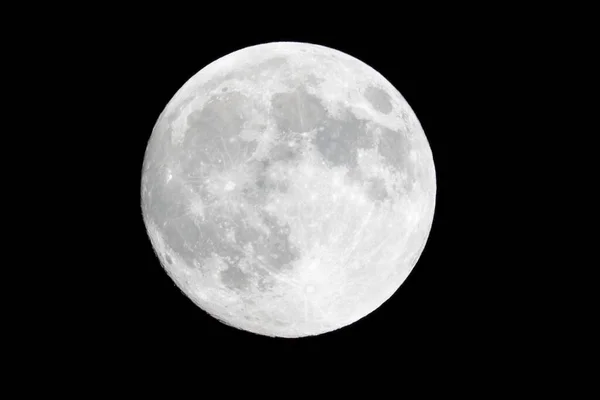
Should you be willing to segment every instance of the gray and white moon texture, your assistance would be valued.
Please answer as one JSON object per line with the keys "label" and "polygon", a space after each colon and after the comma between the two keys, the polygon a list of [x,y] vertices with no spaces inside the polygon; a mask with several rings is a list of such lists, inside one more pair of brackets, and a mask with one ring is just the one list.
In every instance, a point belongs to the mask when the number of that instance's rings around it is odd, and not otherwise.
{"label": "gray and white moon texture", "polygon": [[433,220],[436,196],[436,180],[433,156],[421,124],[403,96],[377,71],[351,55],[320,45],[292,42],[275,42],[248,47],[226,55],[203,68],[180,88],[159,116],[147,146],[142,170],[141,203],[144,222],[154,249],[168,275],[196,305],[226,325],[261,335],[291,338],[318,335],[350,325],[376,310],[398,290],[417,262],[428,239]]}

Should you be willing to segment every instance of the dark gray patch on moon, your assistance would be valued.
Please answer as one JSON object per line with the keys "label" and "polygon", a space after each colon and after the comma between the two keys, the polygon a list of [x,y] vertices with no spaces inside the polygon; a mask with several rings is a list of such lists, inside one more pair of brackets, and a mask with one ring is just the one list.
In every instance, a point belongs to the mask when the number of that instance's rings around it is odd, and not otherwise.
{"label": "dark gray patch on moon", "polygon": [[301,155],[297,147],[291,146],[287,143],[276,143],[270,150],[268,154],[267,160],[271,162],[291,162],[295,161],[299,159]]}
{"label": "dark gray patch on moon", "polygon": [[277,93],[273,95],[271,100],[272,110],[272,114],[280,131],[284,133],[289,132],[294,132],[299,133],[309,131],[317,127],[326,115],[326,111],[322,105],[318,97],[308,93],[303,87],[299,87],[294,92],[288,93]]}
{"label": "dark gray patch on moon", "polygon": [[178,219],[174,220],[168,222],[163,229],[163,234],[165,242],[191,267],[194,260],[201,260],[210,258],[213,253],[225,255],[234,256],[240,252],[230,248],[225,241],[224,234],[224,228],[227,224],[225,219],[207,217],[207,221],[201,222],[195,221],[191,216],[186,215]]}
{"label": "dark gray patch on moon", "polygon": [[[190,266],[194,265],[195,260],[206,260],[216,255],[227,265],[227,269],[220,273],[223,284],[233,290],[246,290],[250,284],[250,277],[239,268],[239,261],[244,258],[246,245],[252,245],[255,259],[250,261],[256,266],[249,267],[256,269],[259,264],[266,268],[274,273],[291,266],[289,264],[300,257],[299,251],[291,244],[289,237],[291,230],[289,225],[280,224],[277,218],[255,206],[258,217],[264,226],[268,227],[268,233],[252,222],[246,211],[232,212],[223,209],[213,208],[207,209],[205,213],[205,220],[201,222],[192,220],[188,215],[178,219],[169,221],[163,230],[164,239],[175,252]],[[269,279],[264,275],[262,287],[267,289]],[[233,239],[227,237],[227,231],[233,232]]]}
{"label": "dark gray patch on moon", "polygon": [[[184,175],[196,173],[200,168],[201,163],[214,167],[218,170],[225,170],[235,163],[243,163],[248,154],[252,153],[256,147],[256,142],[245,142],[237,139],[247,118],[246,113],[252,102],[238,92],[231,92],[215,96],[208,101],[201,110],[193,111],[187,118],[189,128],[185,134],[183,143],[180,150]],[[233,137],[237,140],[230,141]]]}
{"label": "dark gray patch on moon", "polygon": [[196,253],[195,249],[202,236],[197,226],[192,220],[187,217],[181,217],[183,218],[174,219],[167,222],[162,229],[163,238],[173,251],[189,264],[196,258]]}
{"label": "dark gray patch on moon", "polygon": [[234,265],[228,263],[229,267],[220,273],[221,280],[224,285],[232,289],[245,290],[249,288],[250,284],[250,280],[247,274],[244,273],[241,269]]}
{"label": "dark gray patch on moon", "polygon": [[[152,219],[157,226],[162,226],[167,223],[171,223],[184,217],[187,211],[188,206],[187,193],[185,189],[179,184],[173,181],[169,183],[165,183],[165,178],[162,173],[151,177],[154,184],[148,185],[146,194],[144,198],[144,205],[145,211]],[[158,169],[151,172],[164,171],[164,169],[158,170]]]}
{"label": "dark gray patch on moon", "polygon": [[365,98],[370,102],[374,109],[384,114],[389,114],[393,109],[390,96],[383,90],[377,87],[369,86],[364,93]]}
{"label": "dark gray patch on moon", "polygon": [[243,247],[254,242],[261,234],[256,228],[251,225],[241,216],[238,216],[233,220],[236,243],[236,247]]}
{"label": "dark gray patch on moon", "polygon": [[291,183],[287,180],[273,179],[269,172],[271,168],[276,168],[282,164],[287,165],[292,165],[301,159],[301,154],[298,148],[294,146],[290,146],[287,142],[279,142],[274,145],[263,159],[251,161],[248,165],[247,170],[251,172],[253,179],[243,188],[243,195],[251,205],[265,206],[269,193],[286,193]]}
{"label": "dark gray patch on moon", "polygon": [[382,133],[379,145],[379,151],[386,163],[398,171],[406,174],[407,179],[405,187],[408,191],[412,187],[416,177],[414,164],[410,159],[410,153],[412,146],[410,139],[407,138],[405,133],[401,131],[395,131],[382,127]]}
{"label": "dark gray patch on moon", "polygon": [[[250,204],[255,205],[264,206],[266,202],[269,193],[278,192],[283,193],[288,191],[290,183],[284,180],[272,179],[268,169],[275,167],[277,163],[282,163],[286,160],[294,160],[298,157],[290,152],[283,151],[277,154],[269,153],[269,156],[259,161],[253,161],[250,168],[253,173],[254,178],[243,190],[243,194]],[[276,155],[272,159],[271,155]]]}
{"label": "dark gray patch on moon", "polygon": [[274,217],[263,211],[262,215],[264,223],[269,228],[270,233],[258,247],[257,251],[270,266],[277,270],[286,269],[290,263],[300,258],[300,253],[292,244],[289,239],[291,229],[289,225],[285,224],[280,224],[278,220]]}
{"label": "dark gray patch on moon", "polygon": [[367,127],[366,122],[356,118],[353,114],[346,110],[340,120],[329,117],[324,120],[321,126],[323,129],[318,132],[315,138],[315,145],[325,161],[332,166],[346,166],[353,170],[357,167],[357,148],[367,148],[373,146],[373,137],[371,133],[367,131]]}
{"label": "dark gray patch on moon", "polygon": [[368,182],[367,191],[366,190],[369,199],[375,202],[382,202],[386,200],[389,196],[384,181],[380,178],[370,178]]}
{"label": "dark gray patch on moon", "polygon": [[221,138],[227,139],[238,134],[244,122],[244,117],[241,111],[243,106],[242,103],[247,100],[239,93],[233,92],[215,96],[209,99],[201,110],[194,111],[188,115],[187,120],[189,127],[185,137],[186,141],[197,141],[201,138],[201,142],[208,141],[215,141],[216,138]]}
{"label": "dark gray patch on moon", "polygon": [[207,257],[214,253],[223,256],[233,257],[242,255],[242,251],[238,246],[234,246],[227,239],[226,232],[228,229],[233,230],[236,234],[236,238],[240,231],[240,226],[238,223],[237,216],[229,214],[221,209],[215,209],[207,219],[207,221],[201,224],[200,228],[203,234],[202,235],[205,242],[197,250],[202,257]]}
{"label": "dark gray patch on moon", "polygon": [[268,193],[266,187],[265,188],[267,178],[266,175],[266,169],[267,165],[266,161],[253,160],[247,164],[247,169],[254,178],[242,189],[242,195],[249,205],[253,206],[264,205],[266,202]]}
{"label": "dark gray patch on moon", "polygon": [[410,159],[410,153],[412,146],[410,141],[403,132],[394,131],[384,127],[383,126],[381,138],[379,145],[379,152],[387,163],[391,166],[395,167],[397,170],[406,172],[409,176],[414,177],[412,163]]}
{"label": "dark gray patch on moon", "polygon": [[265,264],[274,271],[280,270],[285,268],[293,261],[299,258],[300,254],[294,247],[290,241],[289,236],[291,232],[289,225],[280,224],[278,220],[266,212],[260,210],[259,215],[263,223],[269,230],[269,234],[249,224],[246,215],[241,214],[233,219],[231,225],[234,230],[236,239],[235,248],[243,248],[247,245],[251,244],[257,257],[261,257],[262,263]]}

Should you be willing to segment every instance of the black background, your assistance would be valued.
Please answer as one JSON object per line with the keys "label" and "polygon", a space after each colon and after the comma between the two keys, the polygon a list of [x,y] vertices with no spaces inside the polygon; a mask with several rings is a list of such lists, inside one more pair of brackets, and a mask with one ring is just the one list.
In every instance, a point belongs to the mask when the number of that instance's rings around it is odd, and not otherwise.
{"label": "black background", "polygon": [[[571,125],[582,113],[565,108],[580,97],[558,95],[561,86],[588,89],[590,81],[576,79],[586,64],[576,56],[593,54],[585,39],[592,38],[586,10],[569,13],[563,5],[555,6],[426,4],[427,10],[410,10],[414,3],[277,4],[197,2],[195,9],[171,2],[131,7],[102,4],[25,4],[23,12],[6,9],[3,64],[25,75],[4,73],[5,84],[16,82],[22,97],[11,102],[24,114],[17,117],[7,109],[4,116],[19,126],[6,131],[3,154],[11,159],[5,178],[27,174],[18,184],[5,183],[6,196],[28,207],[22,214],[7,208],[8,217],[33,218],[7,234],[25,246],[21,249],[6,246],[6,255],[20,258],[5,265],[21,274],[16,280],[4,279],[5,287],[20,289],[6,304],[11,311],[33,299],[19,315],[24,323],[4,325],[24,343],[6,341],[8,350],[17,350],[27,382],[18,389],[39,387],[29,374],[35,367],[63,388],[84,381],[86,389],[115,388],[115,372],[135,388],[155,388],[154,375],[177,374],[177,380],[164,380],[172,387],[209,385],[226,394],[237,385],[249,395],[292,395],[297,388],[325,381],[353,390],[357,382],[344,373],[350,368],[365,380],[368,375],[378,378],[375,387],[402,389],[408,369],[426,380],[420,389],[447,390],[449,381],[473,389],[487,376],[497,381],[485,389],[494,392],[556,367],[556,348],[573,353],[563,333],[574,328],[556,316],[557,312],[572,313],[576,307],[567,306],[566,283],[543,282],[548,276],[561,280],[571,274],[572,260],[562,263],[554,259],[566,236],[581,237],[583,230],[557,229],[557,222],[578,217],[585,207],[570,208],[548,202],[564,192],[580,201],[590,190],[573,184],[564,160],[565,152],[580,158],[580,132]],[[340,330],[312,338],[274,339],[236,330],[208,316],[181,293],[161,267],[147,237],[140,208],[141,169],[146,145],[158,116],[178,89],[205,65],[233,51],[251,45],[282,40],[311,42],[336,48],[362,60],[383,74],[403,94],[422,124],[434,155],[438,187],[434,222],[427,245],[413,272],[391,299],[362,320]],[[275,375],[286,375],[291,385],[280,391]],[[251,386],[238,385],[237,379],[248,375],[255,377]],[[553,389],[554,380],[543,374],[542,386]],[[16,136],[26,142],[15,147],[7,143]],[[92,385],[82,378],[87,375],[98,379]],[[575,363],[560,363],[559,373]],[[35,192],[23,196],[22,185]],[[545,234],[560,242],[555,247]],[[204,386],[196,394],[208,396]],[[552,183],[542,188],[543,177]],[[218,374],[220,385],[211,385]]]}
{"label": "black background", "polygon": [[[505,349],[513,332],[503,321],[502,307],[496,281],[506,266],[490,248],[495,242],[490,233],[498,227],[497,194],[489,179],[495,168],[485,161],[494,151],[493,121],[498,110],[491,105],[489,92],[502,91],[502,75],[497,73],[508,63],[501,53],[503,42],[494,35],[476,35],[472,28],[445,25],[423,28],[392,21],[353,29],[256,24],[235,30],[197,23],[177,29],[160,29],[149,23],[126,24],[100,29],[93,41],[94,52],[86,52],[73,69],[91,66],[92,76],[103,96],[96,99],[103,129],[116,139],[108,141],[111,155],[92,167],[99,177],[98,185],[93,188],[95,198],[101,199],[99,223],[103,226],[94,255],[98,267],[88,280],[97,290],[83,289],[77,303],[85,304],[78,338],[82,351],[112,357],[116,364],[141,366],[158,362],[197,371],[214,362],[227,364],[241,360],[303,360],[316,365],[346,364],[369,368],[360,359],[400,363],[408,357],[424,368],[433,360],[451,365],[455,362],[488,363]],[[328,46],[352,55],[376,69],[400,91],[419,118],[433,152],[437,177],[437,197],[434,221],[428,242],[413,272],[395,294],[379,308],[356,323],[336,331],[314,337],[290,339],[264,337],[226,326],[200,309],[178,289],[160,265],[146,233],[140,206],[141,169],[146,145],[158,116],[178,89],[205,65],[237,49],[272,41],[300,41]]]}

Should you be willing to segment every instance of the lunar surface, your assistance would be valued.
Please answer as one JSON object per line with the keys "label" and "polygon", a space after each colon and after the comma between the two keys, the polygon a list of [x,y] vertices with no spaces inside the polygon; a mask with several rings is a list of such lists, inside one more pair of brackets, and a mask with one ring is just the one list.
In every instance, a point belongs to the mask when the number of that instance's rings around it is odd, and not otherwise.
{"label": "lunar surface", "polygon": [[147,145],[141,181],[142,214],[149,236],[163,267],[180,289],[203,310],[228,325],[257,334],[290,338],[322,334],[349,325],[371,313],[392,296],[413,269],[427,241],[433,219],[436,193],[435,169],[430,147],[419,121],[402,95],[379,73],[361,61],[340,51],[314,44],[279,42],[253,46],[231,53],[206,66],[182,86],[160,115]]}

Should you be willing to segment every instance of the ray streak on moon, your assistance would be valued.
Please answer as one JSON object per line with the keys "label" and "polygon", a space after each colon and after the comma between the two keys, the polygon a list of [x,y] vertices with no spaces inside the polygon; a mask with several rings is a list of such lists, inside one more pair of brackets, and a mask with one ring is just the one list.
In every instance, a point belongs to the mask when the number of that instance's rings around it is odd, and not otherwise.
{"label": "ray streak on moon", "polygon": [[189,80],[171,99],[155,125],[146,150],[142,178],[142,211],[152,245],[167,273],[196,305],[230,326],[258,334],[291,338],[321,334],[349,325],[375,310],[397,290],[415,265],[428,238],[435,207],[436,185],[433,158],[427,139],[410,106],[391,83],[365,63],[339,51],[314,44],[281,42],[243,48],[211,63]]}
{"label": "ray streak on moon", "polygon": [[361,236],[366,226],[368,226],[369,221],[370,221],[374,211],[375,205],[372,205],[370,210],[360,227],[358,229],[354,237],[354,240],[352,248],[348,254],[343,257],[347,260],[351,258],[356,251],[357,247],[358,246],[360,242]]}
{"label": "ray streak on moon", "polygon": [[230,162],[230,165],[235,165],[233,160],[227,149],[227,147],[223,138],[224,137],[220,137],[223,147],[223,149],[225,152]]}

